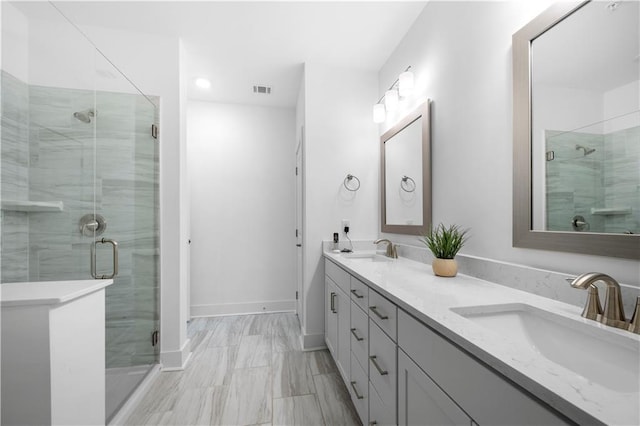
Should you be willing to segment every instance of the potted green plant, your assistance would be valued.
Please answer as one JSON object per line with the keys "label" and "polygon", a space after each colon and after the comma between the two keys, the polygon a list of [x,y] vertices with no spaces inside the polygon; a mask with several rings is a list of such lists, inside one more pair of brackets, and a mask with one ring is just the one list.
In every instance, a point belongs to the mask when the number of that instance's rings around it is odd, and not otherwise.
{"label": "potted green plant", "polygon": [[457,264],[455,260],[455,256],[467,240],[468,229],[462,230],[456,225],[445,226],[441,223],[436,228],[432,228],[421,240],[431,251],[436,258],[432,263],[432,268],[436,276],[453,277],[457,275]]}

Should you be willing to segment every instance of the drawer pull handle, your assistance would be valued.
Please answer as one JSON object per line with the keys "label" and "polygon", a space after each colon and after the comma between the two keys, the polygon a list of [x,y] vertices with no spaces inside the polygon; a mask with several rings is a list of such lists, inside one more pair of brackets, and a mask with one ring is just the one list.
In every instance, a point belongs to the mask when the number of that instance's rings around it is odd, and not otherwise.
{"label": "drawer pull handle", "polygon": [[356,289],[352,289],[351,292],[356,298],[361,299],[365,297],[363,296],[358,294]]}
{"label": "drawer pull handle", "polygon": [[356,332],[356,328],[351,328],[351,332],[354,337],[355,337],[357,341],[363,341],[364,339],[364,338],[357,335]]}
{"label": "drawer pull handle", "polygon": [[331,292],[330,297],[330,308],[332,312],[333,313],[337,313],[336,309],[335,308],[335,298],[336,294],[335,292]]}
{"label": "drawer pull handle", "polygon": [[359,399],[364,399],[364,396],[359,394],[359,393],[355,385],[356,383],[355,381],[351,381],[350,383],[353,390],[358,400]]}
{"label": "drawer pull handle", "polygon": [[389,317],[378,312],[377,307],[378,306],[371,306],[368,308],[382,320],[387,320]]}
{"label": "drawer pull handle", "polygon": [[379,365],[376,360],[377,356],[370,356],[369,358],[375,367],[378,371],[380,375],[387,375],[388,373],[388,371],[382,369]]}

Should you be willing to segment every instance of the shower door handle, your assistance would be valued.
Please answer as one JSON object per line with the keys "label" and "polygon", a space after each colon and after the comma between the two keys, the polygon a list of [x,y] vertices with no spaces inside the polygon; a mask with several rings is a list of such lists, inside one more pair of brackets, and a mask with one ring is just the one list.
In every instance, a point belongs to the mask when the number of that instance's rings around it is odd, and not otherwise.
{"label": "shower door handle", "polygon": [[[118,244],[115,240],[104,238],[94,241],[91,245],[90,261],[91,265],[91,276],[95,279],[111,279],[117,276],[118,272]],[[96,251],[97,244],[112,244],[113,262],[113,267],[112,274],[108,275],[98,275],[97,272],[96,261],[97,249]]]}

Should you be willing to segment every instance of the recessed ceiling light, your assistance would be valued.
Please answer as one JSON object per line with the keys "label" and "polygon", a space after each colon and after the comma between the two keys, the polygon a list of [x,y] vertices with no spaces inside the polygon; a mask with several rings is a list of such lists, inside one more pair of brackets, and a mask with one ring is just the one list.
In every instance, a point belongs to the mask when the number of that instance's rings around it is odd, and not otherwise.
{"label": "recessed ceiling light", "polygon": [[196,86],[203,89],[209,89],[211,86],[211,81],[205,78],[196,78],[195,83]]}

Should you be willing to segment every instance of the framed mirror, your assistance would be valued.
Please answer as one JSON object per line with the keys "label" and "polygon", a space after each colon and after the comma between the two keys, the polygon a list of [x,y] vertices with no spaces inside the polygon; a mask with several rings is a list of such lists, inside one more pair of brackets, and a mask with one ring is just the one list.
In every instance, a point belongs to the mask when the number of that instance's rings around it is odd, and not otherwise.
{"label": "framed mirror", "polygon": [[636,259],[640,258],[640,120],[640,2],[606,1],[557,2],[513,35],[514,168],[513,207],[513,246]]}
{"label": "framed mirror", "polygon": [[431,156],[429,99],[381,136],[381,232],[415,235],[424,235],[429,229],[431,225]]}

